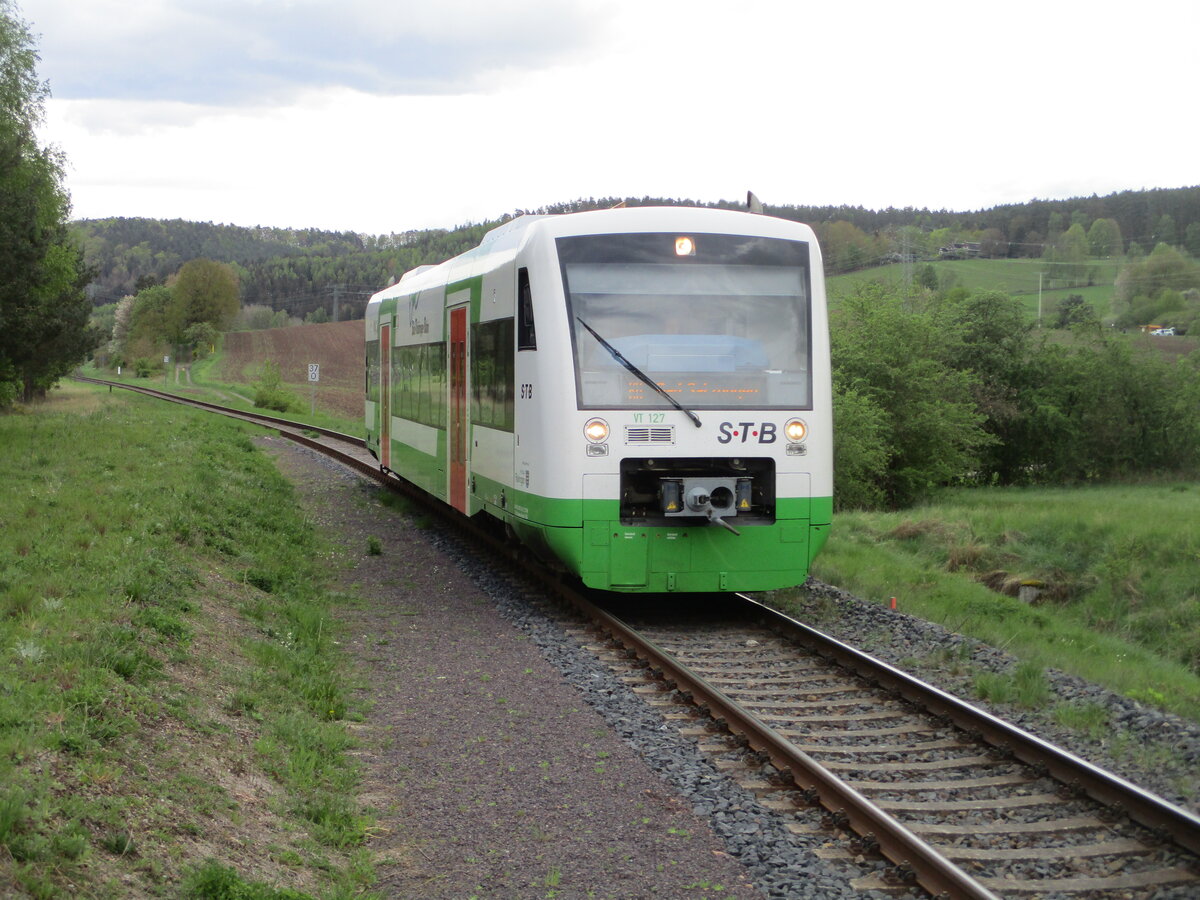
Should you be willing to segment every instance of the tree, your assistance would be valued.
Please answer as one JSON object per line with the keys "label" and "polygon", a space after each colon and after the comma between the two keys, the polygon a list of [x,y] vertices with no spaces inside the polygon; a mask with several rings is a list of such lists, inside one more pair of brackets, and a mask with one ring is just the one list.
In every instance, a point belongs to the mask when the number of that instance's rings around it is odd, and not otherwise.
{"label": "tree", "polygon": [[890,455],[888,439],[888,415],[866,392],[857,390],[839,378],[833,384],[835,478],[834,497],[838,509],[869,509],[881,507],[885,502],[884,492]]}
{"label": "tree", "polygon": [[1044,253],[1044,258],[1052,264],[1050,271],[1051,281],[1071,285],[1076,285],[1088,283],[1090,275],[1087,259],[1089,252],[1087,237],[1082,225],[1076,223],[1057,237]]}
{"label": "tree", "polygon": [[915,284],[932,292],[939,290],[939,280],[937,272],[932,264],[925,264],[917,273],[915,279]]}
{"label": "tree", "polygon": [[48,87],[36,77],[37,51],[25,22],[19,18],[10,0],[0,0],[0,379],[9,386],[0,391],[0,407],[9,404],[18,393],[27,401],[39,396],[86,357],[96,344],[99,334],[88,326],[90,306],[83,290],[91,276],[65,227],[71,205],[62,184],[62,157],[57,151],[37,145],[35,129],[42,119]]}
{"label": "tree", "polygon": [[131,359],[140,356],[158,357],[160,350],[183,342],[185,326],[181,316],[181,308],[175,297],[171,288],[159,285],[148,288],[138,293],[134,299],[125,346],[125,355]]}
{"label": "tree", "polygon": [[184,332],[184,344],[191,353],[194,359],[203,359],[215,348],[220,339],[220,333],[210,322],[199,322],[189,325]]}
{"label": "tree", "polygon": [[[992,441],[981,426],[983,421],[972,396],[979,379],[970,372],[952,369],[948,363],[958,337],[955,329],[938,320],[936,311],[915,311],[899,292],[876,283],[863,284],[830,315],[835,391],[847,408],[835,409],[835,420],[848,426],[856,415],[865,418],[851,437],[838,445],[846,459],[835,459],[835,472],[843,465],[870,484],[848,485],[845,472],[838,483],[847,505],[867,504],[881,498],[889,505],[905,506],[937,487],[963,477],[979,464],[979,451]],[[868,441],[887,448],[883,459],[865,451]]]}
{"label": "tree", "polygon": [[1009,245],[1005,234],[997,228],[987,228],[980,236],[980,250],[981,256],[989,258],[1006,258],[1009,254]]}
{"label": "tree", "polygon": [[1122,237],[1119,225],[1113,218],[1101,218],[1093,222],[1087,233],[1087,239],[1090,255],[1099,258],[1107,258],[1120,256],[1123,249]]}
{"label": "tree", "polygon": [[225,331],[236,317],[239,307],[239,290],[237,277],[230,266],[208,259],[194,259],[184,264],[180,269],[172,286],[173,293],[180,307],[179,317],[183,328],[198,323],[207,322],[219,331]]}
{"label": "tree", "polygon": [[1155,223],[1153,236],[1156,243],[1170,245],[1175,245],[1177,242],[1176,229],[1174,218],[1168,214],[1163,214]]}
{"label": "tree", "polygon": [[1185,232],[1185,247],[1190,255],[1195,259],[1200,259],[1200,222],[1193,222],[1186,227]]}
{"label": "tree", "polygon": [[848,272],[876,263],[882,254],[879,242],[848,221],[835,221],[831,223],[822,223],[817,226],[818,237],[822,247],[827,270],[834,272]]}
{"label": "tree", "polygon": [[1080,294],[1072,294],[1059,304],[1053,327],[1059,329],[1070,328],[1077,325],[1092,326],[1099,324],[1099,318],[1094,308]]}
{"label": "tree", "polygon": [[1200,286],[1200,266],[1190,260],[1180,251],[1166,244],[1158,244],[1149,255],[1124,267],[1118,276],[1113,299],[1123,304],[1133,303],[1136,297],[1154,298],[1161,290],[1168,288],[1180,291]]}

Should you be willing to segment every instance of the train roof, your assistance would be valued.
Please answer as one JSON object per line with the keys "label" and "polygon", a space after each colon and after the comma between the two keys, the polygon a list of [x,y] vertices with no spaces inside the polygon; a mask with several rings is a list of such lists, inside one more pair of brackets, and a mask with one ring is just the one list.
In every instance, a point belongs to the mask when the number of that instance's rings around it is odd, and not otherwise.
{"label": "train roof", "polygon": [[680,229],[698,229],[703,226],[755,233],[778,233],[781,227],[793,232],[798,228],[807,230],[807,226],[788,220],[741,211],[700,207],[661,206],[657,207],[634,207],[552,215],[525,215],[515,218],[488,231],[477,246],[439,264],[419,266],[405,273],[399,281],[372,296],[371,304],[397,296],[404,296],[459,280],[478,273],[481,267],[490,269],[515,255],[533,226],[546,223],[548,232],[557,236],[575,233],[609,233],[627,230]]}

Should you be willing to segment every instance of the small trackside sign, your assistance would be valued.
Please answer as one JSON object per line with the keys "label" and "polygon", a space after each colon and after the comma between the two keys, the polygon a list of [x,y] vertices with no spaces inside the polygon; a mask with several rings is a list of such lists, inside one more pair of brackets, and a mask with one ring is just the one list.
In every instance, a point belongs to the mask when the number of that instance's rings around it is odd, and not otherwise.
{"label": "small trackside sign", "polygon": [[308,381],[315,383],[319,381],[319,364],[308,364]]}

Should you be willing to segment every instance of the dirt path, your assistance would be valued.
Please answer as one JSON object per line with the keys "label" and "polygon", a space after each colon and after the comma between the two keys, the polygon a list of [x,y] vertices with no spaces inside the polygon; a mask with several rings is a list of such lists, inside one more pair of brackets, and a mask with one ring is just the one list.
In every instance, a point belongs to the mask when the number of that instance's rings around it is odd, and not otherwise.
{"label": "dirt path", "polygon": [[[265,440],[318,525],[336,549],[342,572],[342,590],[359,599],[344,608],[345,644],[358,667],[371,708],[359,730],[365,776],[363,802],[372,808],[379,824],[372,844],[380,889],[386,896],[431,898],[758,897],[740,864],[728,857],[708,826],[591,710],[526,636],[503,619],[491,600],[411,518],[382,507],[363,481],[278,438]],[[378,538],[384,552],[370,555],[369,538]]]}

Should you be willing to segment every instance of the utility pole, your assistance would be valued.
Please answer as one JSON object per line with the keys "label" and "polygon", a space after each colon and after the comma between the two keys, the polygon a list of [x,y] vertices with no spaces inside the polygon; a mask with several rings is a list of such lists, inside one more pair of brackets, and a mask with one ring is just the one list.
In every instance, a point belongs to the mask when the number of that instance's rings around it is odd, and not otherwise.
{"label": "utility pole", "polygon": [[333,287],[333,297],[332,320],[335,323],[339,321],[339,306],[340,294],[343,286],[339,284],[335,284]]}
{"label": "utility pole", "polygon": [[1043,273],[1039,271],[1038,310],[1038,320],[1037,318],[1038,327],[1041,328],[1042,324],[1042,293]]}
{"label": "utility pole", "polygon": [[911,295],[912,285],[912,253],[910,241],[910,234],[906,228],[902,228],[901,235],[901,251],[903,276],[906,292]]}

